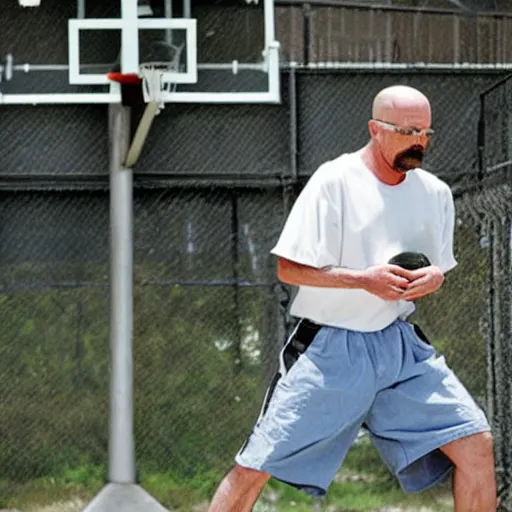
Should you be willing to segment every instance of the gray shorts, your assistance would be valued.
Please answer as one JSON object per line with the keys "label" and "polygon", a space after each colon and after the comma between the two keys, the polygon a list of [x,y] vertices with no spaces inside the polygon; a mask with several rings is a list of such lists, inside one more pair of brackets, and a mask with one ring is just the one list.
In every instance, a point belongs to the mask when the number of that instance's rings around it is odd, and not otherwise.
{"label": "gray shorts", "polygon": [[380,455],[406,492],[422,491],[438,483],[452,470],[452,463],[438,448],[457,439],[490,430],[486,417],[461,383],[417,327],[407,322],[397,321],[381,331],[368,333],[319,326],[303,319],[281,352],[279,372],[267,393],[260,416],[249,438],[235,458],[239,465],[265,472],[277,479],[316,495],[324,495],[362,426],[367,428]]}

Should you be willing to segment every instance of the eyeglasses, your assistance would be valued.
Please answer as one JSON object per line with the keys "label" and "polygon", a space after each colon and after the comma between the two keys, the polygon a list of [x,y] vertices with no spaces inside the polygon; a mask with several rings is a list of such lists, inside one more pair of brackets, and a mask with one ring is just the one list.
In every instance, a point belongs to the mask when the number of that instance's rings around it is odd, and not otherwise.
{"label": "eyeglasses", "polygon": [[434,134],[434,130],[430,128],[421,129],[409,128],[402,127],[394,124],[375,119],[374,121],[385,128],[401,135],[408,136],[425,136],[430,137]]}

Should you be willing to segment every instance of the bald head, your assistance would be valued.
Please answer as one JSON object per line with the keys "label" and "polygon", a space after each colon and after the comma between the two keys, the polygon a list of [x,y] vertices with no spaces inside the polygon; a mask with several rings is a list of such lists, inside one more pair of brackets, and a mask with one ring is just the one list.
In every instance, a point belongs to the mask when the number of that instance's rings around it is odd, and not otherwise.
{"label": "bald head", "polygon": [[374,100],[372,117],[375,119],[406,127],[425,128],[430,126],[431,122],[431,110],[428,98],[422,93],[416,89],[406,86],[399,85],[386,88],[379,92]]}
{"label": "bald head", "polygon": [[429,101],[426,96],[416,89],[407,86],[397,85],[384,89],[374,98],[372,118],[369,122],[369,129],[372,140],[370,147],[378,161],[382,162],[381,174],[390,169],[394,172],[403,173],[420,167],[430,142],[431,114],[431,109]]}

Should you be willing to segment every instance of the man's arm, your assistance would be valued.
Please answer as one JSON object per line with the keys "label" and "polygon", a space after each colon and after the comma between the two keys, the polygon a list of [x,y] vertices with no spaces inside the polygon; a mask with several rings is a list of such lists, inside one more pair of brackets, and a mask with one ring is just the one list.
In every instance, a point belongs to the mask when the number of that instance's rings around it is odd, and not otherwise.
{"label": "man's arm", "polygon": [[363,270],[355,270],[337,267],[316,268],[300,264],[279,256],[278,261],[278,279],[287,284],[298,286],[351,289],[360,289],[386,300],[400,300],[411,279],[411,272],[397,266],[391,265],[376,266]]}
{"label": "man's arm", "polygon": [[278,256],[278,269],[277,274],[280,281],[284,283],[296,286],[305,286],[331,288],[338,288],[355,289],[363,287],[364,276],[362,271],[348,269],[335,267],[326,267],[320,269],[297,263]]}

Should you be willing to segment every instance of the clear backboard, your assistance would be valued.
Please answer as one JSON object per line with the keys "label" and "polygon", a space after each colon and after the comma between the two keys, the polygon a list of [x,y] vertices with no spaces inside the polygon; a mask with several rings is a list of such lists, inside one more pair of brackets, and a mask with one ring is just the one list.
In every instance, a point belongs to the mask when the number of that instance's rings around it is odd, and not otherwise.
{"label": "clear backboard", "polygon": [[[0,40],[0,104],[37,104],[116,103],[121,101],[121,86],[107,77],[109,73],[118,72],[142,76],[147,69],[157,67],[162,70],[163,102],[208,103],[278,103],[280,99],[279,68],[279,44],[275,41],[274,24],[274,0],[74,0],[1,0],[0,9],[3,31]],[[22,2],[34,5],[21,7]]]}

